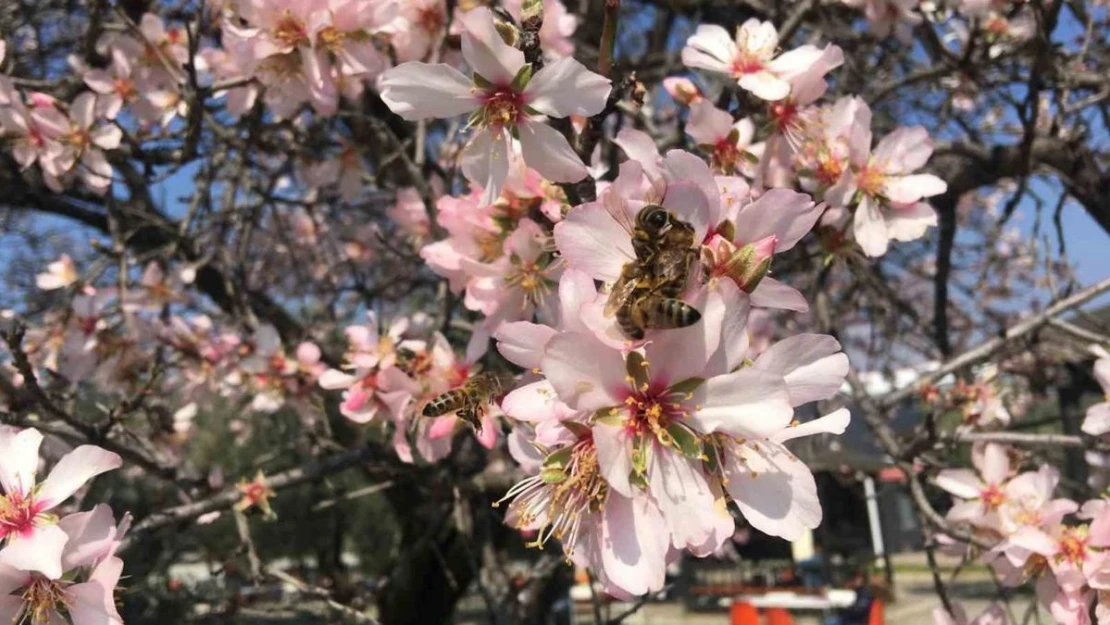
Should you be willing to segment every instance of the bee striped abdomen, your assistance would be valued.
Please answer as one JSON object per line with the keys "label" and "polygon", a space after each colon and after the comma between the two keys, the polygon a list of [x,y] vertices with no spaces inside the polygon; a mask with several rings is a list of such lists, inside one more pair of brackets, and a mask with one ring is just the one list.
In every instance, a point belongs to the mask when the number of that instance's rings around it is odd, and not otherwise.
{"label": "bee striped abdomen", "polygon": [[696,324],[702,316],[698,310],[681,299],[661,297],[649,297],[638,301],[637,306],[642,317],[644,327],[662,329],[681,328]]}
{"label": "bee striped abdomen", "polygon": [[450,412],[458,410],[465,406],[467,399],[467,395],[465,391],[461,389],[454,389],[443,393],[429,401],[425,406],[421,414],[426,417],[434,417],[441,416]]}

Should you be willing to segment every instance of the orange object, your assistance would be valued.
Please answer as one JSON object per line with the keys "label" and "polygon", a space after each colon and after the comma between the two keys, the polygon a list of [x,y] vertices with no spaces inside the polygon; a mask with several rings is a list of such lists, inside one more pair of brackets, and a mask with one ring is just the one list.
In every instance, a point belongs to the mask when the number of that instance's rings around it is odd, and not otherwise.
{"label": "orange object", "polygon": [[869,615],[868,625],[885,625],[884,607],[882,599],[875,599],[872,604]]}
{"label": "orange object", "polygon": [[794,622],[790,613],[785,608],[768,608],[765,612],[765,619],[764,621],[766,625],[794,625]]}
{"label": "orange object", "polygon": [[759,617],[758,612],[754,606],[749,603],[743,602],[734,602],[730,607],[730,625],[759,625]]}

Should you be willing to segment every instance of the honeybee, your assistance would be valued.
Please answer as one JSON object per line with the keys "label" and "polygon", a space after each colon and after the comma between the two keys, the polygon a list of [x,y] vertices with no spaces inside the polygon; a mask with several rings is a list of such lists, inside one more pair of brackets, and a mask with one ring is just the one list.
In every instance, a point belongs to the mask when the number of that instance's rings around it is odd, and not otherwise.
{"label": "honeybee", "polygon": [[697,259],[693,226],[676,218],[662,206],[648,204],[638,213],[632,231],[632,242],[636,259],[624,265],[620,276],[611,289],[605,310],[606,315],[616,315],[617,323],[623,334],[633,340],[642,339],[647,329],[680,328],[695,324],[702,317],[699,311],[679,298],[683,291],[692,268]]}
{"label": "honeybee", "polygon": [[497,397],[505,394],[512,382],[512,377],[505,374],[483,372],[470,377],[462,386],[446,391],[428,401],[424,406],[421,413],[425,417],[439,417],[452,412],[465,421],[477,432],[481,433],[481,423],[480,418],[487,405],[495,401]]}

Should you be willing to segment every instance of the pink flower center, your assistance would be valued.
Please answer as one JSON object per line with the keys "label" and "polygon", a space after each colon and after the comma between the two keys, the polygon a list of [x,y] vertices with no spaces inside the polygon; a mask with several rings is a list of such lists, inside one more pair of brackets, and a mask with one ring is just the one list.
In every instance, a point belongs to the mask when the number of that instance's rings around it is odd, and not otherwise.
{"label": "pink flower center", "polygon": [[294,47],[304,43],[308,43],[308,34],[307,29],[302,21],[288,10],[285,10],[274,26],[273,31],[273,38],[287,47]]}
{"label": "pink flower center", "polygon": [[45,506],[41,503],[36,501],[33,496],[27,497],[21,493],[15,492],[0,499],[0,535],[7,536],[13,535],[25,536],[31,533],[34,529],[36,522]]}
{"label": "pink flower center", "polygon": [[732,142],[726,138],[719,141],[715,144],[713,156],[713,163],[718,169],[727,174],[734,174],[738,171],[742,157],[742,153],[737,144]]}
{"label": "pink flower center", "polygon": [[665,445],[669,445],[673,439],[666,431],[671,424],[681,421],[686,414],[681,397],[670,392],[660,385],[653,383],[647,388],[636,389],[623,401],[628,409],[628,417],[624,426],[631,432],[654,436]]}
{"label": "pink flower center", "polygon": [[436,6],[431,7],[426,7],[418,10],[416,22],[419,27],[429,33],[436,33],[441,29],[445,20],[443,14]]}
{"label": "pink flower center", "polygon": [[749,54],[740,54],[732,63],[730,70],[732,76],[738,78],[748,74],[756,73],[764,70],[766,66],[763,59]]}
{"label": "pink flower center", "polygon": [[996,510],[1005,502],[1006,498],[1005,494],[997,485],[992,483],[987,488],[983,490],[980,497],[984,507],[990,510]]}
{"label": "pink flower center", "polygon": [[506,87],[502,87],[487,93],[484,98],[483,107],[483,120],[486,125],[502,128],[516,125],[522,116],[525,103],[522,94]]}
{"label": "pink flower center", "polygon": [[820,183],[824,185],[829,186],[836,184],[839,180],[843,172],[843,162],[827,151],[823,151],[817,158],[816,167],[814,171],[815,176]]}
{"label": "pink flower center", "polygon": [[1058,558],[1073,564],[1079,564],[1085,561],[1087,556],[1087,545],[1088,539],[1084,528],[1068,528],[1063,530],[1058,542]]}

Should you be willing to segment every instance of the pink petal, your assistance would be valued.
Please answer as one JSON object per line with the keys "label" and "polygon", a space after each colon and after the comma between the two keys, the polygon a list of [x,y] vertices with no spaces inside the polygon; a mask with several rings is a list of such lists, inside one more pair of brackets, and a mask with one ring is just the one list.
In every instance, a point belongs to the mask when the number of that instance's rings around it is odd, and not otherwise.
{"label": "pink petal", "polygon": [[598,423],[593,426],[593,439],[596,450],[598,462],[602,476],[613,490],[627,497],[633,497],[633,488],[630,482],[630,475],[633,469],[631,457],[631,438],[623,426],[611,425]]}
{"label": "pink petal", "polygon": [[686,133],[699,144],[712,145],[727,137],[731,131],[734,122],[731,114],[716,107],[709,100],[703,99],[690,104],[690,116],[686,128]]}
{"label": "pink petal", "polygon": [[45,509],[52,508],[68,498],[92,478],[102,473],[122,466],[122,460],[119,455],[93,445],[82,445],[63,456],[40,486],[37,497]]}
{"label": "pink petal", "polygon": [[[673,189],[681,185],[693,184],[700,190],[706,204],[706,211],[702,214],[700,206],[680,207],[685,198],[677,198],[669,203],[665,197],[663,204],[678,216],[695,227],[695,241],[702,241],[710,224],[715,225],[719,222],[720,192],[716,181],[705,160],[683,150],[672,150],[666,153],[663,163],[664,176],[667,181],[666,194],[670,195]],[[699,203],[702,201],[691,197],[691,201]],[[701,227],[704,218],[706,229]]]}
{"label": "pink petal", "polygon": [[666,557],[669,543],[667,529],[660,513],[646,497],[641,496],[630,499],[611,490],[603,510],[600,540],[601,561],[606,577],[617,587],[632,595],[641,595],[662,589],[665,582]]}
{"label": "pink petal", "polygon": [[750,302],[753,307],[791,310],[798,312],[806,312],[810,309],[805,298],[798,290],[770,277],[765,276],[750,295]]}
{"label": "pink petal", "polygon": [[114,592],[122,572],[123,562],[118,558],[113,557],[96,567],[88,582],[71,586],[67,589],[66,594],[70,604],[69,610],[73,625],[122,625],[122,621],[116,609]]}
{"label": "pink petal", "polygon": [[748,295],[739,289],[732,280],[717,280],[715,290],[720,298],[726,312],[722,321],[720,337],[717,350],[706,365],[705,376],[726,374],[737,369],[748,355],[750,340],[747,325],[750,309],[750,300]]}
{"label": "pink petal", "polygon": [[641,166],[645,175],[652,180],[657,180],[662,177],[660,166],[660,160],[661,156],[653,139],[645,132],[631,128],[624,128],[619,132],[614,140],[615,144],[622,148],[628,158]]}
{"label": "pink petal", "polygon": [[999,444],[989,443],[983,447],[982,461],[977,466],[985,482],[992,484],[1000,484],[1010,477],[1010,463],[1006,448]]}
{"label": "pink petal", "polygon": [[611,80],[590,71],[573,58],[567,57],[549,63],[532,77],[524,92],[525,100],[530,107],[543,114],[554,117],[566,117],[572,115],[591,116],[601,112],[604,108],[611,89]]}
{"label": "pink petal", "polygon": [[699,322],[684,328],[653,331],[650,343],[644,348],[652,382],[665,387],[690,378],[702,376],[709,360],[718,348],[722,323],[726,312],[724,304],[718,292],[702,289],[702,297],[687,300],[703,313]]}
{"label": "pink petal", "polygon": [[542,369],[561,400],[576,410],[591,411],[620,404],[623,398],[616,394],[627,387],[624,359],[619,351],[608,348],[590,334],[573,333],[556,336],[549,344],[542,362]]}
{"label": "pink petal", "polygon": [[409,121],[417,121],[428,117],[441,118],[451,118],[476,109],[480,105],[471,91],[473,85],[468,78],[449,65],[441,64],[432,65],[415,62],[406,62],[382,73],[380,81],[382,99],[394,113]]}
{"label": "pink petal", "polygon": [[524,321],[501,324],[493,334],[497,342],[497,350],[509,361],[525,369],[539,368],[543,355],[544,349],[549,341],[556,333],[555,329],[547,326]]}
{"label": "pink petal", "polygon": [[1090,407],[1087,412],[1082,425],[1082,431],[1092,436],[1101,436],[1110,431],[1110,402],[1103,402]]}
{"label": "pink petal", "polygon": [[559,398],[551,384],[546,380],[541,380],[518,387],[507,394],[501,402],[501,409],[505,414],[514,419],[527,422],[538,422],[550,420],[557,420],[566,408]]}
{"label": "pink petal", "polygon": [[691,460],[657,444],[653,444],[648,469],[648,482],[650,491],[670,529],[672,545],[677,549],[700,545],[708,539],[715,526],[712,512],[715,508],[715,497],[703,472],[701,460]]}
{"label": "pink petal", "polygon": [[69,515],[61,519],[59,525],[69,538],[61,557],[63,570],[67,571],[92,564],[114,550],[118,536],[112,509],[107,504],[98,504],[93,510]]}
{"label": "pink petal", "polygon": [[933,143],[929,136],[928,131],[922,126],[898,128],[881,139],[873,153],[874,160],[885,164],[884,170],[891,174],[907,174],[923,167],[933,152]]}
{"label": "pink petal", "polygon": [[520,145],[524,161],[546,179],[556,182],[576,182],[588,176],[588,170],[562,134],[544,123],[533,121],[526,121],[518,125]]}
{"label": "pink petal", "polygon": [[811,230],[823,211],[823,206],[816,205],[810,196],[787,189],[772,189],[765,192],[753,203],[741,209],[736,223],[738,236],[734,242],[738,245],[755,242],[773,235],[777,237],[776,252],[780,253],[790,249]]}
{"label": "pink petal", "polygon": [[554,236],[556,244],[569,268],[583,272],[592,278],[606,282],[614,282],[618,279],[625,264],[635,259],[629,233],[598,203],[591,203],[571,210],[563,221],[554,226]]}

